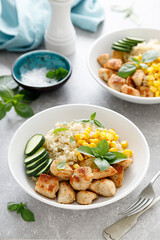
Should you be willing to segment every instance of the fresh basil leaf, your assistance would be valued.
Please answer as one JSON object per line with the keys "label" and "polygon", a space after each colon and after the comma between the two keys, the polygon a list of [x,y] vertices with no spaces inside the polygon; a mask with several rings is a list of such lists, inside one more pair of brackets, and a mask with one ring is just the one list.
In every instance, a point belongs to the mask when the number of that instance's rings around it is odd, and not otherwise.
{"label": "fresh basil leaf", "polygon": [[1,101],[0,106],[0,120],[1,120],[5,117],[6,113],[5,105],[4,104],[3,105]]}
{"label": "fresh basil leaf", "polygon": [[150,50],[148,51],[144,53],[143,52],[142,59],[143,64],[144,63],[148,63],[152,62],[157,59],[160,55],[160,51],[156,50]]}
{"label": "fresh basil leaf", "polygon": [[95,125],[96,125],[101,128],[105,128],[104,127],[98,120],[94,120]]}
{"label": "fresh basil leaf", "polygon": [[8,112],[11,110],[11,109],[13,105],[11,102],[9,102],[5,104],[4,107],[7,113]]}
{"label": "fresh basil leaf", "polygon": [[99,149],[95,147],[91,147],[92,152],[95,157],[101,157],[100,152],[99,154]]}
{"label": "fresh basil leaf", "polygon": [[6,85],[0,85],[0,96],[5,102],[13,98],[14,97],[14,93],[12,89],[11,89]]}
{"label": "fresh basil leaf", "polygon": [[28,105],[24,103],[17,103],[14,107],[15,110],[17,114],[24,118],[28,118],[34,115],[34,113],[31,107]]}
{"label": "fresh basil leaf", "polygon": [[8,202],[7,206],[8,210],[12,211],[16,211],[19,207],[19,204],[12,202]]}
{"label": "fresh basil leaf", "polygon": [[81,146],[76,150],[83,154],[94,157],[94,155],[92,151],[92,148],[91,148],[87,146]]}
{"label": "fresh basil leaf", "polygon": [[105,154],[104,158],[108,161],[113,161],[111,160],[115,159],[116,155],[115,156],[114,152],[107,152],[109,153]]}
{"label": "fresh basil leaf", "polygon": [[139,66],[139,67],[147,69],[148,67],[148,65],[144,63],[140,63]]}
{"label": "fresh basil leaf", "polygon": [[74,140],[72,136],[69,138],[70,143],[73,143]]}
{"label": "fresh basil leaf", "polygon": [[140,63],[140,60],[134,57],[132,57],[130,58],[133,63],[138,64]]}
{"label": "fresh basil leaf", "polygon": [[57,134],[59,132],[69,130],[68,128],[59,128],[55,129],[52,133],[53,134]]}
{"label": "fresh basil leaf", "polygon": [[27,208],[23,208],[21,211],[21,215],[22,219],[28,222],[34,222],[35,220],[34,214],[28,209]]}
{"label": "fresh basil leaf", "polygon": [[66,162],[67,161],[60,161],[59,163],[58,161],[57,168],[58,169],[60,170],[65,168]]}
{"label": "fresh basil leaf", "polygon": [[93,120],[94,120],[96,116],[96,112],[95,112],[91,115],[90,119]]}
{"label": "fresh basil leaf", "polygon": [[109,146],[108,142],[104,139],[100,141],[97,145],[98,151],[99,149],[99,154],[102,156],[106,155],[106,154],[109,150]]}
{"label": "fresh basil leaf", "polygon": [[100,158],[96,158],[95,157],[94,162],[98,168],[102,171],[104,171],[109,168],[110,164],[105,160]]}
{"label": "fresh basil leaf", "polygon": [[24,89],[22,90],[20,90],[19,93],[20,94],[24,95],[23,96],[23,101],[27,102],[31,102],[36,100],[40,95],[40,93],[36,91],[31,91]]}
{"label": "fresh basil leaf", "polygon": [[137,69],[136,65],[130,63],[126,64],[122,65],[123,66],[119,69],[118,73],[118,77],[119,76],[123,78],[127,78],[127,77],[132,75],[136,70]]}
{"label": "fresh basil leaf", "polygon": [[0,85],[6,85],[13,90],[14,90],[18,89],[18,85],[14,80],[11,75],[8,75],[4,76],[0,76]]}
{"label": "fresh basil leaf", "polygon": [[90,122],[90,120],[88,119],[81,119],[77,120],[73,120],[76,122],[82,122],[83,123]]}
{"label": "fresh basil leaf", "polygon": [[50,70],[50,71],[47,72],[46,75],[47,78],[51,79],[55,78],[55,71]]}
{"label": "fresh basil leaf", "polygon": [[16,94],[12,99],[12,102],[16,104],[17,103],[21,101],[22,101],[24,95],[20,94]]}
{"label": "fresh basil leaf", "polygon": [[68,75],[69,71],[61,67],[58,69],[57,69],[55,74],[56,76],[56,80],[59,81],[63,79]]}
{"label": "fresh basil leaf", "polygon": [[122,161],[128,158],[127,156],[120,152],[115,152],[114,150],[113,154],[116,156],[111,162],[110,160],[110,164],[114,164]]}

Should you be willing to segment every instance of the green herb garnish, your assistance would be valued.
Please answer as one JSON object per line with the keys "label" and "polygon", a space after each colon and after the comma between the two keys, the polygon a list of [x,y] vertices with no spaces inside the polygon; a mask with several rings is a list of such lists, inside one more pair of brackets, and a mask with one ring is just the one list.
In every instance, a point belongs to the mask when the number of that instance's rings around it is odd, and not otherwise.
{"label": "green herb garnish", "polygon": [[12,202],[8,202],[7,206],[8,210],[13,211],[17,211],[17,213],[21,213],[21,216],[24,221],[30,222],[34,222],[35,220],[34,214],[29,210],[26,206],[27,203],[22,204],[24,203],[21,202],[20,204]]}
{"label": "green herb garnish", "polygon": [[34,115],[34,113],[32,109],[29,105],[24,103],[26,101],[32,101],[36,100],[39,96],[39,93],[32,92],[25,90],[23,90],[19,91],[16,95],[14,92],[11,88],[8,87],[8,85],[0,84],[0,96],[2,100],[0,100],[0,120],[4,118],[7,112],[11,110],[11,109],[13,106],[17,114],[24,118],[28,118]]}
{"label": "green herb garnish", "polygon": [[140,60],[133,57],[131,57],[131,59],[133,63],[129,63],[125,64],[120,68],[118,72],[118,76],[125,78],[129,77],[130,76],[137,70],[137,65],[140,68],[147,68],[148,66],[148,65],[144,63],[148,63],[152,62],[157,59],[160,55],[160,51],[156,50],[150,50],[148,51],[144,53],[143,52],[142,59],[142,63]]}
{"label": "green herb garnish", "polygon": [[67,161],[60,161],[59,163],[58,161],[57,168],[59,170],[61,170],[65,168],[66,162]]}
{"label": "green herb garnish", "polygon": [[63,79],[68,75],[69,71],[61,67],[57,68],[59,69],[54,69],[49,71],[46,73],[46,77],[51,79],[55,78],[58,82],[59,81]]}
{"label": "green herb garnish", "polygon": [[108,142],[104,139],[96,145],[98,146],[96,147],[81,146],[76,150],[83,154],[90,156],[95,157],[94,162],[101,171],[103,171],[109,168],[110,164],[114,164],[122,161],[126,159],[128,157],[122,153],[118,152],[109,152],[109,146]]}
{"label": "green herb garnish", "polygon": [[59,128],[55,129],[52,133],[53,134],[57,134],[59,132],[69,130],[68,128]]}
{"label": "green herb garnish", "polygon": [[69,138],[70,143],[73,143],[74,140],[72,136]]}
{"label": "green herb garnish", "polygon": [[84,119],[76,120],[76,121],[84,123],[89,122],[92,126],[93,124],[93,123],[99,127],[101,128],[105,128],[104,127],[99,121],[95,119],[96,115],[96,112],[95,112],[91,115],[90,119]]}

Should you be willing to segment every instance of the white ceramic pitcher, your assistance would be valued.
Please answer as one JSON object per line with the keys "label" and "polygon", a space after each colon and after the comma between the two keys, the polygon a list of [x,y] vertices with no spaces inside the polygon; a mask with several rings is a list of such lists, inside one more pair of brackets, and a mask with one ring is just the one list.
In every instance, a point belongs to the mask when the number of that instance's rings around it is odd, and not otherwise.
{"label": "white ceramic pitcher", "polygon": [[55,51],[65,55],[69,55],[73,53],[75,49],[75,41],[76,35],[74,27],[71,21],[70,12],[71,10],[72,0],[49,0],[51,4],[51,19],[48,27],[45,34],[45,47],[46,49]]}

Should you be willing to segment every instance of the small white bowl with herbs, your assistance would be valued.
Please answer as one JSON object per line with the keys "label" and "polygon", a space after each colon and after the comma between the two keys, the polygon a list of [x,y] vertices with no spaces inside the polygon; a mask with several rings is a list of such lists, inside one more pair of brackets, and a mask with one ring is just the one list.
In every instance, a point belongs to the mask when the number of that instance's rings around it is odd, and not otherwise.
{"label": "small white bowl with herbs", "polygon": [[89,71],[97,82],[102,86],[111,94],[121,99],[131,102],[142,104],[151,104],[160,103],[160,34],[160,30],[152,29],[144,29],[135,28],[129,29],[122,30],[105,35],[96,40],[91,47],[88,54],[88,59],[87,59]]}
{"label": "small white bowl with herbs", "polygon": [[[36,199],[52,206],[68,209],[77,210],[83,210],[101,207],[117,201],[123,198],[133,191],[140,183],[144,177],[149,166],[150,156],[149,148],[145,138],[141,132],[131,121],[119,114],[111,110],[93,105],[71,104],[51,108],[37,114],[25,122],[17,131],[14,135],[10,143],[8,154],[8,160],[10,171],[17,182],[23,190]],[[115,165],[127,160],[126,157],[131,151],[126,149],[131,149],[133,154],[129,162],[130,167],[120,174],[123,184],[117,187],[114,177],[118,170]],[[101,192],[97,192],[92,184],[99,181],[106,184],[113,183],[115,191],[109,196]],[[83,185],[77,186],[76,180],[78,174],[82,175],[87,173],[85,183],[83,180]],[[84,202],[83,194],[93,195],[93,202]],[[47,181],[51,181],[51,187],[47,190],[44,186]],[[62,187],[68,188],[64,197]],[[101,154],[97,156],[97,148],[101,149]],[[88,165],[88,160],[91,164],[94,160],[93,167]],[[122,141],[124,140],[128,141],[128,146]],[[114,174],[107,177],[109,172]],[[65,146],[61,143],[64,139]],[[106,150],[102,149],[102,143]],[[124,159],[116,159],[116,153],[118,158]],[[95,169],[95,164],[99,167]],[[120,167],[122,171],[123,166]],[[68,195],[69,199],[66,199]],[[37,182],[31,181],[36,180]]]}

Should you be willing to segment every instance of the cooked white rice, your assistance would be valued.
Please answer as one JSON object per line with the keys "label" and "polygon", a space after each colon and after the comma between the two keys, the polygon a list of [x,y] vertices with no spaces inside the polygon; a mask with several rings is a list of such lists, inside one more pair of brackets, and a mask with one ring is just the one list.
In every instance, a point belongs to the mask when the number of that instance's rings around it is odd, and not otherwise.
{"label": "cooked white rice", "polygon": [[141,43],[137,44],[137,46],[133,47],[131,52],[129,53],[125,53],[123,56],[124,63],[125,62],[127,62],[131,56],[136,56],[141,55],[145,52],[151,50],[159,50],[160,52],[160,41],[156,39],[152,39],[147,42],[146,41]]}
{"label": "cooked white rice", "polygon": [[[56,128],[68,128],[69,130],[59,132],[56,134],[52,134],[54,130],[54,129],[49,130],[45,136],[45,146],[48,152],[49,152],[49,156],[55,160],[64,161],[69,162],[70,165],[72,165],[77,162],[78,162],[77,153],[76,155],[77,151],[76,150],[79,146],[76,141],[70,142],[70,138],[71,136],[74,140],[74,136],[77,134],[82,134],[87,127],[91,128],[90,136],[91,138],[96,131],[98,127],[89,123],[73,122],[69,123],[64,124],[60,123],[56,123]],[[121,146],[117,141],[117,147],[120,152],[121,150]]]}

